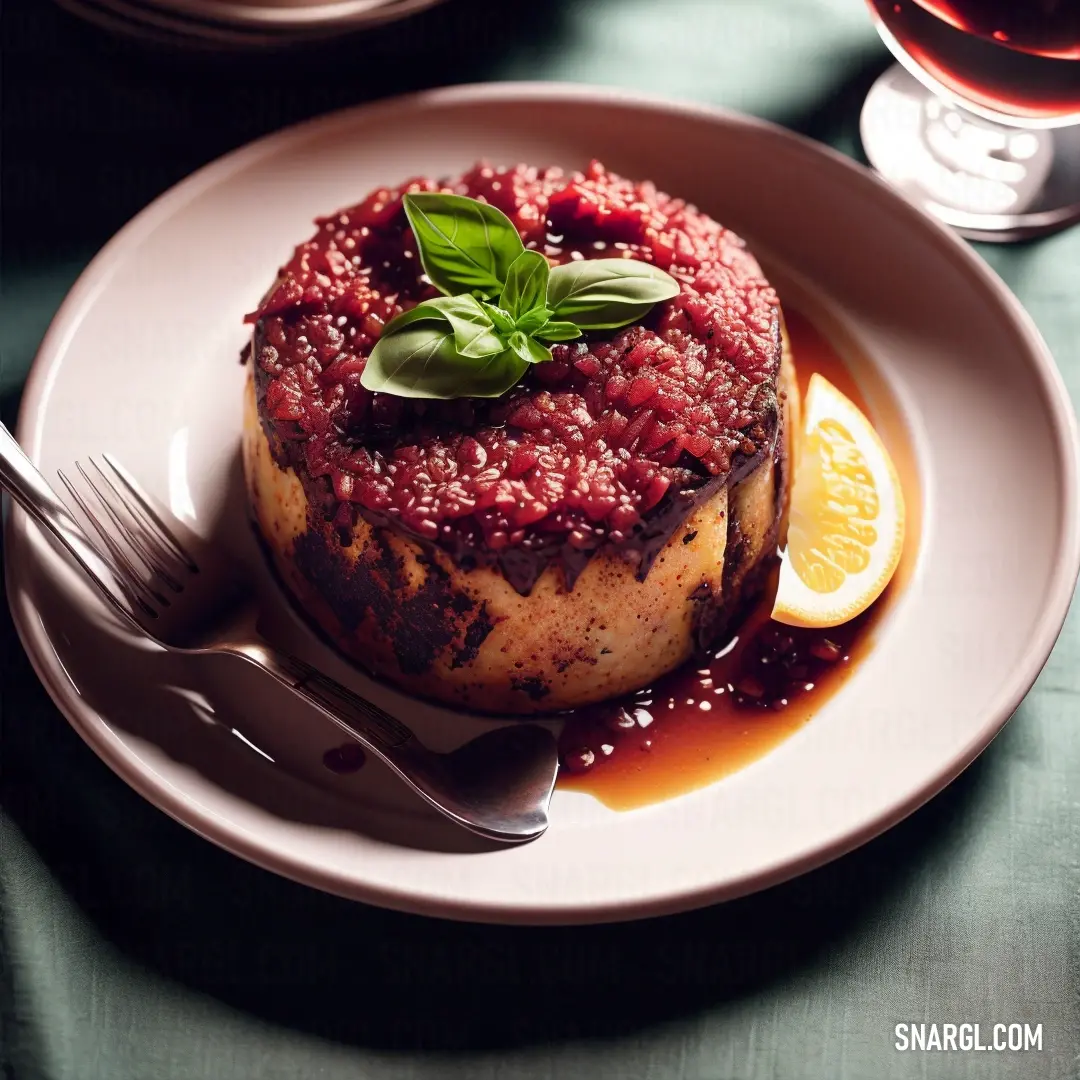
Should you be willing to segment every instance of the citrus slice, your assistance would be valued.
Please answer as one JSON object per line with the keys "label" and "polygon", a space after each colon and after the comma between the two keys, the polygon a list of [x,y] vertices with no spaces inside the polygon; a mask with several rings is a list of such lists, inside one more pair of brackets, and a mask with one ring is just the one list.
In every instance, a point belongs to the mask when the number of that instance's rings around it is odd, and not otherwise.
{"label": "citrus slice", "polygon": [[835,626],[848,621],[869,607],[885,588],[896,570],[903,547],[905,507],[898,475],[886,449],[866,416],[823,376],[812,375],[803,407],[803,430],[798,442],[792,487],[787,549],[781,567],[772,618],[788,625],[818,628]]}

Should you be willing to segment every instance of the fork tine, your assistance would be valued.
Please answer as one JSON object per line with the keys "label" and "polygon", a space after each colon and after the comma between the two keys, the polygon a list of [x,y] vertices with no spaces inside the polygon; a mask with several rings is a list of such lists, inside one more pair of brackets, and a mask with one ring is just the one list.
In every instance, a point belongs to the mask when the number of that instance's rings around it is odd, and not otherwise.
{"label": "fork tine", "polygon": [[123,494],[104,472],[94,459],[90,457],[90,463],[108,488],[130,516],[135,527],[131,528],[131,522],[123,521],[119,511],[92,481],[80,463],[76,463],[76,468],[102,501],[114,524],[121,532],[128,544],[137,554],[151,574],[157,574],[174,593],[183,592],[183,585],[173,577],[168,568],[170,554],[153,535],[146,532],[146,527]]}
{"label": "fork tine", "polygon": [[134,479],[109,453],[103,453],[102,457],[134,499],[147,520],[148,526],[155,528],[160,541],[193,573],[199,573],[198,563],[172,532],[154,509],[150,501]]}
{"label": "fork tine", "polygon": [[63,471],[58,470],[58,475],[67,490],[87,520],[98,534],[112,556],[118,579],[127,591],[129,601],[138,607],[147,616],[154,619],[158,618],[158,611],[146,598],[165,606],[169,605],[168,600],[146,584],[122,548],[101,524],[82,495]]}

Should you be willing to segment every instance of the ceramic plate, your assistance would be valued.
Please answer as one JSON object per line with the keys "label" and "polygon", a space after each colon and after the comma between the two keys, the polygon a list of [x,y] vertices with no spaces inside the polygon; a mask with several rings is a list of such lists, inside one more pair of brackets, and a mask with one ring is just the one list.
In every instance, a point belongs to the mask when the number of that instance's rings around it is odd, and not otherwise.
{"label": "ceramic plate", "polygon": [[255,48],[295,44],[373,27],[405,17],[435,5],[441,0],[333,0],[329,3],[287,2],[264,5],[239,2],[228,4],[208,0],[56,0],[63,7],[74,14],[113,31],[162,44],[200,48]]}
{"label": "ceramic plate", "polygon": [[287,31],[317,30],[321,29],[335,31],[370,27],[409,15],[435,5],[441,0],[275,0],[261,3],[253,0],[138,0],[143,6],[175,12],[199,21],[240,25],[255,29]]}
{"label": "ceramic plate", "polygon": [[[967,247],[849,160],[769,124],[718,110],[575,86],[506,84],[443,90],[332,115],[259,141],[196,173],[140,214],[96,258],[67,298],[42,345],[26,390],[17,435],[48,476],[90,452],[111,451],[197,532],[259,566],[246,521],[237,462],[245,328],[241,323],[295,243],[311,233],[313,218],[411,175],[453,173],[480,158],[582,167],[591,159],[686,197],[751,240],[785,300],[810,309],[837,334],[872,410],[886,391],[899,408],[919,479],[913,499],[923,525],[914,564],[866,659],[810,723],[751,766],[699,791],[636,811],[616,813],[583,793],[557,791],[548,835],[527,847],[487,849],[433,817],[373,764],[351,778],[326,771],[321,755],[339,741],[330,726],[229,663],[176,661],[119,637],[94,597],[20,512],[9,517],[7,573],[14,617],[38,673],[77,731],[115,771],[153,803],[208,839],[273,871],[346,896],[417,912],[488,921],[555,923],[622,919],[683,909],[746,893],[819,865],[891,826],[947,784],[989,743],[1031,686],[1060,631],[1080,562],[1076,425],[1060,377],[1028,316],[992,272]],[[446,748],[486,727],[368,683],[283,616],[291,646],[409,721],[430,744]]]}

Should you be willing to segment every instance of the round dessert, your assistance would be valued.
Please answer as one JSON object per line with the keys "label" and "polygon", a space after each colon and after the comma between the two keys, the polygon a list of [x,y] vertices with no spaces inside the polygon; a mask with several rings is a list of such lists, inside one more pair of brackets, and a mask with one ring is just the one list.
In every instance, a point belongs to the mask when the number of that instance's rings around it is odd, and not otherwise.
{"label": "round dessert", "polygon": [[[688,203],[614,175],[595,162],[585,172],[479,165],[456,181],[414,180],[320,221],[317,235],[299,247],[255,312],[244,426],[244,464],[256,528],[301,612],[348,658],[413,693],[485,712],[531,713],[569,709],[637,689],[710,647],[762,587],[783,532],[788,480],[788,440],[798,396],[776,295],[742,240]],[[679,295],[655,305],[639,323],[551,346],[551,361],[531,364],[523,379],[499,397],[422,400],[366,390],[360,382],[365,363],[388,320],[438,293],[424,273],[401,199],[414,192],[448,192],[486,201],[510,217],[527,248],[541,251],[552,265],[593,257],[648,261],[677,279]]]}

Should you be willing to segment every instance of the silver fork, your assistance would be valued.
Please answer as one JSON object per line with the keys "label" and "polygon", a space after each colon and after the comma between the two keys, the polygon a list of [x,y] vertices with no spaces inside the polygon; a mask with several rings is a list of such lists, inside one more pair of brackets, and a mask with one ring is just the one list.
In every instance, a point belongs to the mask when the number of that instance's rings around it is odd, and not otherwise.
{"label": "silver fork", "polygon": [[395,772],[408,785],[448,819],[488,839],[511,843],[533,840],[547,829],[549,803],[558,767],[554,735],[541,725],[517,723],[493,729],[445,755],[429,749],[400,721],[298,658],[280,652],[257,634],[258,609],[254,594],[234,568],[218,558],[196,560],[126,470],[108,454],[75,467],[78,482],[61,471],[59,475],[73,500],[100,538],[99,548],[0,423],[0,485],[69,552],[124,622],[169,651],[198,655],[220,652],[255,665],[280,685],[317,709]]}

